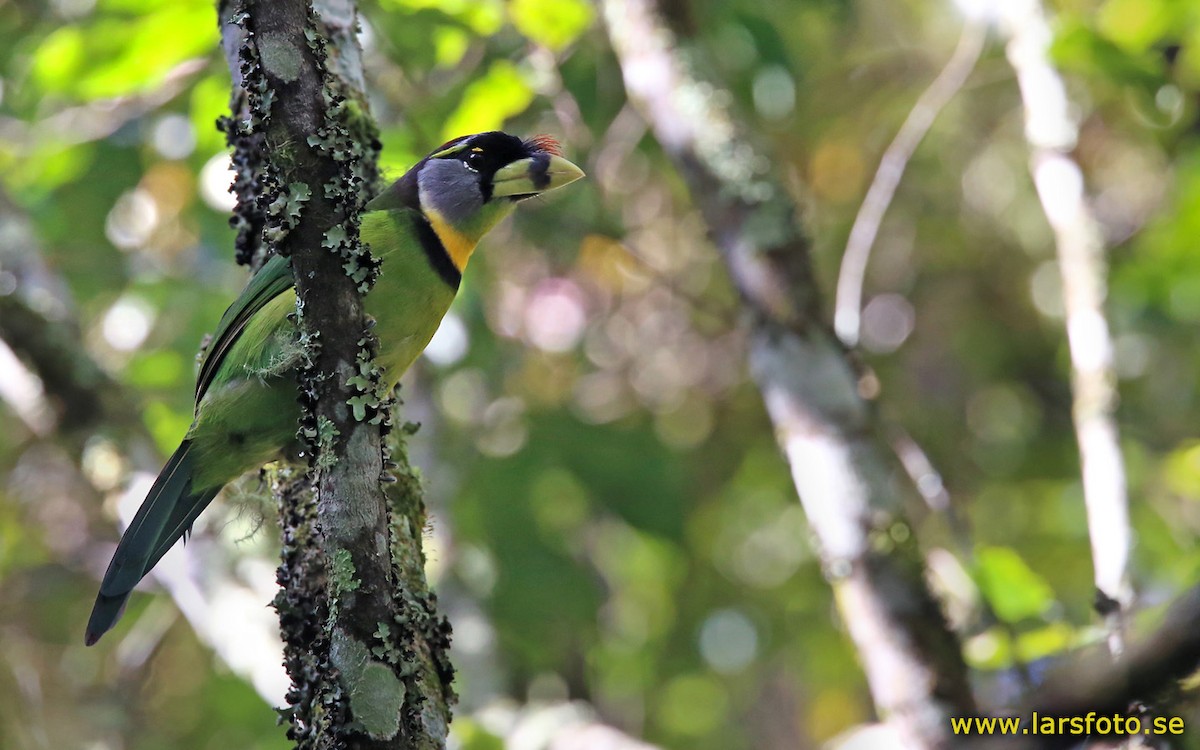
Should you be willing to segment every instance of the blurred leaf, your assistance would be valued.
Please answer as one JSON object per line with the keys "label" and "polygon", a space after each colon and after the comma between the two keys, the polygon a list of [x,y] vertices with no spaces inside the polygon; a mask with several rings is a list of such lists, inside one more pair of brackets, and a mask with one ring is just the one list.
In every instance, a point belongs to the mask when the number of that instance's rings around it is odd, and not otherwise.
{"label": "blurred leaf", "polygon": [[1097,24],[1100,31],[1117,44],[1128,49],[1140,52],[1144,51],[1160,41],[1162,36],[1172,27],[1172,18],[1164,0],[1108,0],[1097,14]]}
{"label": "blurred leaf", "polygon": [[1140,89],[1153,92],[1164,82],[1160,57],[1123,48],[1095,31],[1082,20],[1077,18],[1068,18],[1061,23],[1051,49],[1052,60],[1069,69],[1081,72],[1101,79],[1110,84],[1134,86]]}
{"label": "blurred leaf", "polygon": [[380,134],[380,139],[383,146],[379,162],[381,172],[388,179],[397,179],[420,159],[412,130],[401,128],[382,128]]}
{"label": "blurred leaf", "polygon": [[459,21],[465,24],[477,34],[483,36],[494,34],[503,24],[504,12],[501,0],[381,0],[380,5],[385,8],[402,13],[406,11],[435,10]]}
{"label": "blurred leaf", "polygon": [[181,384],[188,370],[179,354],[170,350],[161,350],[136,356],[126,368],[125,376],[128,383],[141,389],[163,388]]}
{"label": "blurred leaf", "polygon": [[34,80],[47,91],[72,94],[83,99],[96,99],[139,93],[160,85],[175,66],[189,58],[212,53],[218,38],[214,6],[190,1],[164,5],[151,13],[130,18],[107,15],[86,26],[66,26],[49,35],[36,50],[33,63]]}
{"label": "blurred leaf", "polygon": [[1169,453],[1163,462],[1164,480],[1171,491],[1193,500],[1200,500],[1200,442],[1189,441]]}
{"label": "blurred leaf", "polygon": [[1021,633],[1017,639],[1017,651],[1022,661],[1027,662],[1032,662],[1059,654],[1071,648],[1076,640],[1076,634],[1072,628],[1064,623],[1052,623],[1045,626],[1029,631]]}
{"label": "blurred leaf", "polygon": [[981,589],[999,618],[1007,622],[1014,623],[1043,614],[1054,602],[1054,593],[1044,579],[1032,570],[1028,566],[1016,551],[1008,547],[986,547],[979,550],[977,574]]}
{"label": "blurred leaf", "polygon": [[[93,163],[94,150],[90,143],[67,147],[49,140],[36,144],[32,151],[13,155],[12,165],[3,170],[3,181],[14,191],[32,191],[42,194],[77,181],[89,170]],[[5,160],[0,155],[0,165]]]}
{"label": "blurred leaf", "polygon": [[676,734],[684,736],[695,736],[709,733],[725,720],[729,702],[727,693],[721,684],[709,676],[690,675],[674,678],[659,697],[657,711],[660,720],[666,728]]}
{"label": "blurred leaf", "polygon": [[196,152],[206,158],[225,149],[225,137],[215,124],[218,117],[228,114],[229,106],[231,81],[227,71],[223,68],[218,72],[212,73],[199,80],[192,88],[190,96],[189,107],[190,118],[196,135]]}
{"label": "blurred leaf", "polygon": [[455,740],[454,745],[462,750],[505,750],[504,740],[483,728],[480,724],[469,717],[457,715],[450,729],[451,737]]}
{"label": "blurred leaf", "polygon": [[472,36],[461,28],[449,26],[439,26],[434,31],[433,36],[436,62],[439,67],[449,68],[461,61],[469,47]]}
{"label": "blurred leaf", "polygon": [[49,91],[64,91],[68,89],[86,63],[85,37],[82,29],[75,26],[66,26],[52,33],[43,40],[34,57],[32,69],[34,80],[43,88]]}
{"label": "blurred leaf", "polygon": [[590,26],[594,19],[594,12],[590,4],[581,0],[513,0],[508,5],[508,11],[515,27],[524,35],[534,41],[556,51],[563,49],[572,43]]}
{"label": "blurred leaf", "polygon": [[156,400],[148,402],[143,411],[143,418],[157,445],[163,455],[170,455],[180,443],[192,421],[192,415],[190,411],[176,411],[163,401]]}
{"label": "blurred leaf", "polygon": [[458,106],[443,127],[443,136],[447,139],[466,134],[490,130],[500,129],[508,118],[523,112],[534,101],[534,92],[516,67],[509,61],[501,60],[492,64],[485,74],[468,85],[462,95]]}

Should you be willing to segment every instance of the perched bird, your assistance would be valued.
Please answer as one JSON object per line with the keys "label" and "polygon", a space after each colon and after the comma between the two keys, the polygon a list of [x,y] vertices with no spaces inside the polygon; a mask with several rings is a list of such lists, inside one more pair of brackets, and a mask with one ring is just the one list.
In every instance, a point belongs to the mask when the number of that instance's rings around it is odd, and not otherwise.
{"label": "perched bird", "polygon": [[[295,442],[299,415],[296,368],[301,353],[296,323],[289,318],[296,300],[290,259],[276,256],[263,265],[222,317],[199,369],[194,420],[180,446],[167,462],[118,545],[103,580],[86,630],[86,644],[92,645],[115,624],[132,589],[182,536],[226,483],[272,459]],[[380,344],[376,360],[392,387],[428,344],[457,292],[463,271],[479,240],[513,209],[519,201],[571,183],[583,176],[583,171],[560,155],[557,142],[545,135],[526,140],[496,130],[454,139],[423,159],[364,208],[360,234],[380,263],[379,279],[363,301]]]}

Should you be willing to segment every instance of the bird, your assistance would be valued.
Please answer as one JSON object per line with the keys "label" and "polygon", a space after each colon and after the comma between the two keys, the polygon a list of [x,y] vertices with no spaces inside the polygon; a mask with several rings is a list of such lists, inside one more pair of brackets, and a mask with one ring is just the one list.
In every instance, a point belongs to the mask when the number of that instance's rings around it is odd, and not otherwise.
{"label": "bird", "polygon": [[[90,647],[116,624],[134,587],[178,540],[186,536],[195,520],[229,481],[278,457],[295,444],[299,417],[297,369],[304,354],[295,317],[296,295],[290,258],[274,255],[256,273],[221,318],[200,363],[196,384],[194,419],[179,447],[169,458],[119,542],[103,578],[86,628],[85,643]],[[391,388],[428,344],[457,293],[465,267],[480,240],[523,200],[560,188],[585,176],[582,170],[562,156],[557,140],[545,135],[525,139],[496,130],[452,139],[428,155],[364,206],[359,234],[380,264],[377,281],[363,299],[379,344],[376,359],[385,385]]]}

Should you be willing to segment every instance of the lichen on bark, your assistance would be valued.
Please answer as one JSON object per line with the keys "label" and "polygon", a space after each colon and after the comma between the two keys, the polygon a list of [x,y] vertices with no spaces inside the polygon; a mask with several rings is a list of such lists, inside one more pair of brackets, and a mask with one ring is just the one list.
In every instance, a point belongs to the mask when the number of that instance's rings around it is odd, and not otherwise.
{"label": "lichen on bark", "polygon": [[[328,25],[306,0],[247,1],[238,6],[222,5],[223,37],[240,93],[234,96],[234,113],[221,123],[233,146],[239,207],[235,215],[240,260],[258,268],[273,253],[290,257],[296,282],[299,341],[300,454],[309,460],[309,473],[280,489],[284,544],[276,603],[286,646],[285,661],[293,681],[285,716],[297,748],[439,748],[445,745],[453,695],[448,658],[448,626],[437,615],[419,561],[425,510],[419,483],[395,481],[388,468],[408,465],[402,447],[394,463],[386,442],[394,403],[381,384],[374,358],[377,345],[361,305],[378,272],[378,263],[358,237],[358,215],[378,184],[376,161],[379,146],[362,87],[361,64],[354,35],[354,4],[329,0]],[[404,500],[393,512],[383,486],[404,489]]]}

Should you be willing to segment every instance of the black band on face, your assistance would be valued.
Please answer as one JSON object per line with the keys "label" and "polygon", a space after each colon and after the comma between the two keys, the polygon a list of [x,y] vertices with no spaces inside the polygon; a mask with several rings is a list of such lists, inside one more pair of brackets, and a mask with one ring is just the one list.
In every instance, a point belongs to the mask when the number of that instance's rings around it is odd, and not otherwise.
{"label": "black band on face", "polygon": [[461,283],[461,273],[452,260],[444,245],[433,228],[423,216],[417,216],[413,222],[419,242],[430,264],[444,282],[453,289],[457,291]]}
{"label": "black band on face", "polygon": [[530,157],[532,162],[529,172],[529,176],[532,183],[533,187],[540,191],[546,189],[550,184],[551,179],[548,172],[550,161],[550,155],[541,151],[537,151]]}
{"label": "black band on face", "polygon": [[494,167],[490,174],[485,177],[482,173],[479,177],[479,189],[483,203],[487,203],[492,199],[494,187],[492,180],[492,176],[495,172]]}

